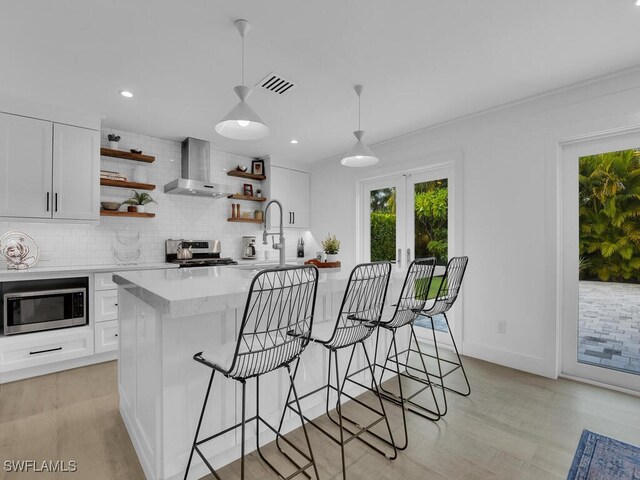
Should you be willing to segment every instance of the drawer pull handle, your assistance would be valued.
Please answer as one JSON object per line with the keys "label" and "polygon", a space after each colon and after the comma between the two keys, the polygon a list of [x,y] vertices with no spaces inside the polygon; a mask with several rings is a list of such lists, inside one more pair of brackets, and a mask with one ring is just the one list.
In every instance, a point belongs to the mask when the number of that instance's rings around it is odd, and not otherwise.
{"label": "drawer pull handle", "polygon": [[118,336],[117,332],[115,335],[114,333],[115,337],[119,337]]}
{"label": "drawer pull handle", "polygon": [[46,350],[33,351],[29,352],[31,356],[32,355],[39,354],[56,351],[62,350],[62,347],[56,347],[58,348],[44,349]]}
{"label": "drawer pull handle", "polygon": [[113,304],[116,306],[118,306],[118,303]]}

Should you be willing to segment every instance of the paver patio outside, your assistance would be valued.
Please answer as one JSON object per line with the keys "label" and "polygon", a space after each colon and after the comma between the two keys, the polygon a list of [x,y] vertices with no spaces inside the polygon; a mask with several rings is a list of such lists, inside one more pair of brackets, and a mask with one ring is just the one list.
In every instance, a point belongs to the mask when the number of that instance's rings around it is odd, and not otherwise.
{"label": "paver patio outside", "polygon": [[589,281],[581,281],[579,285],[579,327],[578,362],[616,369],[640,375],[640,284],[631,284]]}

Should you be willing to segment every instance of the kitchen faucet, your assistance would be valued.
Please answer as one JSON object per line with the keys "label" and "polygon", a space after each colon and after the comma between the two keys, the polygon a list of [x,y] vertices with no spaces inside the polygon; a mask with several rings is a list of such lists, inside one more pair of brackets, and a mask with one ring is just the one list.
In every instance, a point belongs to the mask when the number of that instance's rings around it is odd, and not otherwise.
{"label": "kitchen faucet", "polygon": [[[275,243],[275,239],[272,239],[272,245],[273,249],[279,250],[279,267],[285,267],[285,240],[283,230],[283,209],[281,203],[277,200],[271,200],[267,205],[265,209],[264,216],[263,244],[268,244],[268,235],[274,236],[279,235],[279,243]],[[279,233],[269,233],[267,230],[267,214],[270,206],[275,203],[279,208],[280,212],[279,219],[280,217]]]}

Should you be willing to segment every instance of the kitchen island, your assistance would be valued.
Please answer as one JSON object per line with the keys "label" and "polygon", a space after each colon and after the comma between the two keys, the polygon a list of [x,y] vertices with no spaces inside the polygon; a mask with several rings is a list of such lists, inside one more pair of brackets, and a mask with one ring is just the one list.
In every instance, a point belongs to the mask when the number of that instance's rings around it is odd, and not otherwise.
{"label": "kitchen island", "polygon": [[[119,286],[119,313],[120,323],[119,378],[120,412],[146,475],[150,479],[177,479],[183,476],[211,370],[193,360],[194,353],[206,350],[232,348],[235,344],[249,288],[256,271],[227,266],[160,271],[128,272],[114,275],[114,280]],[[239,384],[216,374],[201,432],[201,438],[235,424],[240,420]],[[320,270],[314,323],[335,322],[349,275],[349,270],[325,272]],[[328,363],[326,348],[311,343],[303,353],[296,384],[299,394],[303,394],[326,382]],[[263,385],[269,385],[267,395],[261,395],[261,415],[277,425],[288,390],[288,380],[285,368],[264,376]],[[216,469],[240,457],[239,431],[233,431],[208,444],[205,451]],[[325,409],[322,395],[302,405],[309,417],[321,415]],[[190,477],[197,478],[209,473],[197,454],[192,464]],[[402,283],[402,278],[392,278],[386,304],[392,303]],[[255,424],[247,427],[247,452],[255,449]],[[300,426],[298,418],[287,414],[284,430],[289,431]],[[254,382],[249,380],[247,398],[254,399]],[[273,437],[260,430],[261,441],[271,441]],[[255,404],[248,403],[247,418],[253,415]],[[358,355],[357,366],[363,365],[364,356]],[[372,337],[367,346],[373,350]]]}

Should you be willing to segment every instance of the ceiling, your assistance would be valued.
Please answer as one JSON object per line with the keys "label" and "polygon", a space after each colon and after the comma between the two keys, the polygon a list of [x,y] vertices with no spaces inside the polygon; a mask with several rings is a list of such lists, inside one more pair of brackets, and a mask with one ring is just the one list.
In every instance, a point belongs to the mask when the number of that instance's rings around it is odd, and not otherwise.
{"label": "ceiling", "polygon": [[[373,144],[450,119],[640,64],[640,11],[633,0],[457,0],[327,0],[311,2],[296,0],[186,0],[112,0],[99,2],[82,0],[0,0],[0,92],[101,115],[105,126],[174,139],[190,136],[211,140],[216,149],[252,156],[270,155],[288,162],[312,162],[345,152],[355,140],[350,132],[357,129],[357,98],[351,87],[363,83],[362,124],[368,143]],[[268,139],[246,143],[217,136],[212,127],[238,102],[232,88],[240,82],[240,39],[232,21],[244,17],[254,24],[246,40],[246,83],[251,86],[273,70],[298,84],[283,96],[256,88],[248,101],[272,130]],[[127,100],[117,93],[124,89],[133,91],[136,97]]]}

